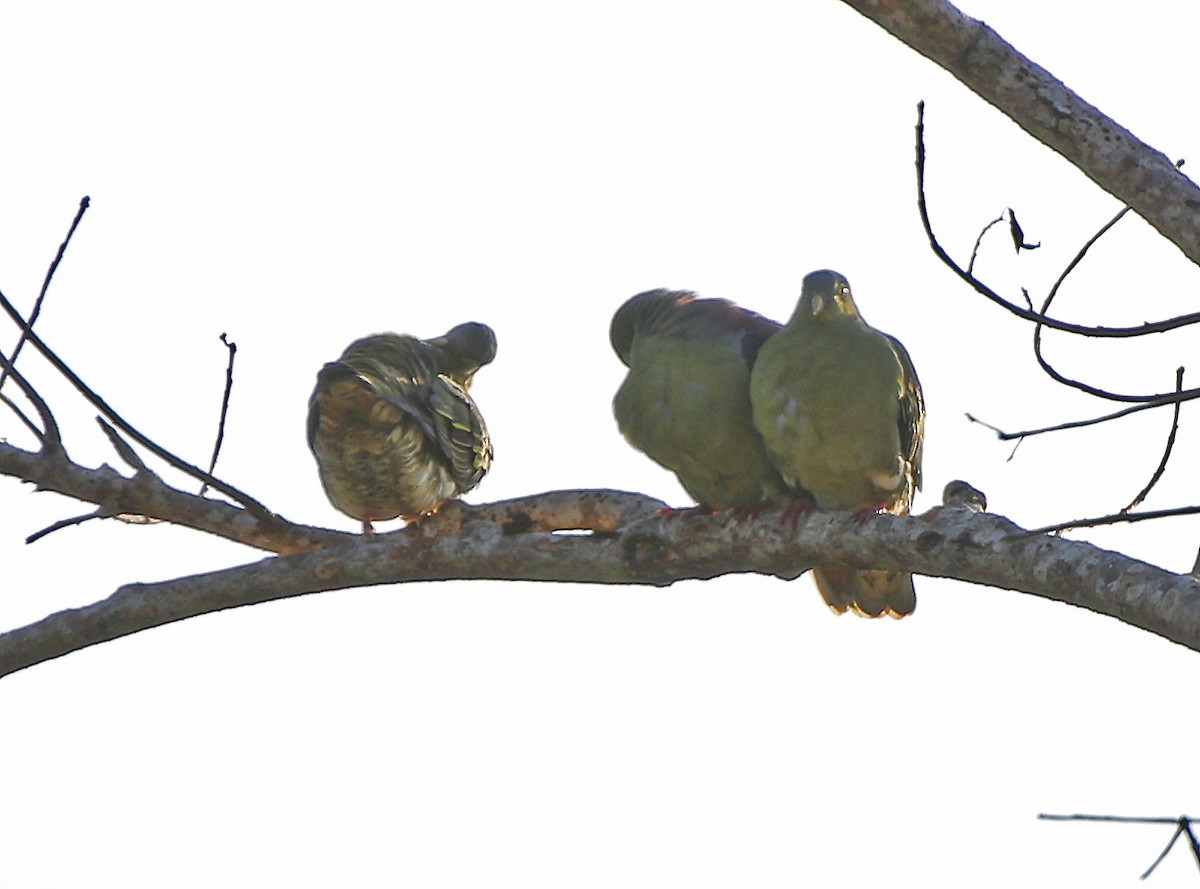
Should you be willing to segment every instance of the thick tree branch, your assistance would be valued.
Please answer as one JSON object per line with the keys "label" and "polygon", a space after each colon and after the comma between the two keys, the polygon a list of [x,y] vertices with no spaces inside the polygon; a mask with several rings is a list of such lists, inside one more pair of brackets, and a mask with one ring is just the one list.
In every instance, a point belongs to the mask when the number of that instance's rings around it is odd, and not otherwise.
{"label": "thick tree branch", "polygon": [[[48,453],[29,452],[0,441],[0,475],[10,475],[45,489],[99,506],[101,516],[140,515],[199,530],[272,553],[294,553],[355,540],[359,535],[293,523],[276,514],[265,520],[259,514],[223,501],[213,500],[169,486],[136,459],[134,476],[123,476],[107,464],[93,470],[71,462],[59,451]],[[644,495],[608,490],[554,492],[475,506],[458,501],[449,502],[439,514],[399,533],[423,537],[456,535],[468,521],[495,523],[506,535],[534,531],[550,532],[581,529],[606,534],[666,508],[666,504]]]}
{"label": "thick tree branch", "polygon": [[937,63],[1033,136],[1065,157],[1104,190],[1130,206],[1167,239],[1178,246],[1192,261],[1200,265],[1200,227],[1195,224],[1200,207],[1200,189],[1167,158],[1076,95],[1047,71],[1029,60],[983,22],[970,18],[945,0],[844,0],[852,7],[920,54]]}
{"label": "thick tree branch", "polygon": [[71,462],[60,453],[42,454],[31,452],[0,442],[0,475],[10,475],[35,484],[39,489],[52,491],[102,507],[107,515],[136,514],[169,521],[272,552],[294,552],[345,539],[348,535],[341,532],[295,525],[277,516],[268,519],[227,502],[208,499],[171,487],[149,471],[139,471],[132,477],[125,477],[107,465],[92,469]]}
{"label": "thick tree branch", "polygon": [[[1109,615],[1200,651],[1200,582],[1082,542],[1052,537],[1030,537],[1008,519],[963,508],[940,508],[918,517],[875,516],[862,521],[848,514],[813,512],[793,531],[776,510],[742,522],[727,515],[650,516],[618,531],[588,535],[563,535],[468,519],[454,536],[402,532],[376,537],[354,537],[316,550],[275,557],[239,567],[156,583],[126,585],[97,604],[54,614],[34,624],[0,635],[0,676],[94,644],[200,614],[309,593],[372,585],[455,579],[518,580],[657,585],[747,571],[793,579],[818,562],[909,571],[1019,590]],[[647,514],[654,502],[635,494],[583,491],[539,496],[584,502],[590,497],[626,499],[634,514]],[[475,509],[503,508],[512,517],[522,500]]]}

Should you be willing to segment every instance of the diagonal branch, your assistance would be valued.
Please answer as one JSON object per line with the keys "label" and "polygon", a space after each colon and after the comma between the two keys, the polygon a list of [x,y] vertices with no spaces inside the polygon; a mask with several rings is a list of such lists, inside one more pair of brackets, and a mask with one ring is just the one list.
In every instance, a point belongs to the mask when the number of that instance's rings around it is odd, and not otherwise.
{"label": "diagonal branch", "polygon": [[1171,850],[1178,839],[1184,833],[1185,825],[1180,822],[1170,840],[1150,866],[1141,875],[1139,879],[1144,880],[1148,878]]}
{"label": "diagonal branch", "polygon": [[[59,247],[55,257],[48,269],[42,286],[26,324],[31,328],[39,316],[50,284],[70,242],[84,214],[90,205],[90,197],[86,196],[81,199],[77,213],[72,222],[65,238]],[[24,328],[13,350],[10,361],[14,363],[19,355],[24,344],[28,340]],[[2,387],[9,373],[9,368],[5,367],[0,373],[0,387]]]}
{"label": "diagonal branch", "polygon": [[0,366],[14,381],[33,405],[44,426],[40,430],[5,397],[5,401],[15,410],[17,414],[41,441],[41,452],[43,457],[49,459],[59,456],[65,457],[65,451],[62,444],[60,430],[47,404],[32,385],[15,368],[10,359],[0,353]]}
{"label": "diagonal branch", "polygon": [[917,104],[918,115],[915,142],[916,158],[917,202],[919,215],[930,246],[935,255],[964,282],[981,295],[1016,316],[1052,329],[1088,337],[1105,338],[1126,338],[1166,332],[1200,323],[1200,311],[1131,327],[1113,327],[1081,325],[1046,316],[1029,307],[1022,307],[1001,296],[977,278],[970,269],[964,269],[954,260],[940,243],[933,229],[929,213],[925,187],[926,157],[924,134],[924,101]]}
{"label": "diagonal branch", "polygon": [[273,552],[289,552],[307,549],[347,537],[343,533],[293,524],[276,515],[265,521],[256,514],[223,501],[209,499],[171,487],[151,472],[139,472],[132,478],[124,477],[107,465],[94,469],[83,467],[62,457],[52,458],[0,442],[0,475],[9,475],[35,484],[39,489],[53,491],[103,508],[110,516],[125,513],[154,517]]}
{"label": "diagonal branch", "polygon": [[943,67],[962,83],[1013,120],[1022,129],[1063,156],[1105,191],[1127,204],[1194,262],[1200,264],[1200,227],[1195,222],[1200,203],[1200,189],[1166,157],[1079,97],[1050,73],[1021,54],[984,23],[967,16],[945,0],[844,0],[847,4],[923,56]]}
{"label": "diagonal branch", "polygon": [[241,491],[178,457],[138,431],[105,402],[96,392],[89,387],[42,341],[3,293],[0,293],[0,306],[21,329],[28,340],[59,373],[115,426],[173,467],[203,482],[253,511],[264,521],[272,521],[275,517],[263,504]]}

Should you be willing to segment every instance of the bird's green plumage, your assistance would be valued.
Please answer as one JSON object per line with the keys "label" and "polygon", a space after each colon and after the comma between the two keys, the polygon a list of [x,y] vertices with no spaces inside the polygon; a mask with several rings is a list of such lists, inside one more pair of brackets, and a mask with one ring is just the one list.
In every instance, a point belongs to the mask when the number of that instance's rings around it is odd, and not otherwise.
{"label": "bird's green plumage", "polygon": [[609,336],[616,354],[630,370],[612,402],[619,429],[630,443],[676,475],[685,490],[701,505],[715,509],[787,502],[791,494],[772,464],[752,423],[749,389],[750,370],[763,343],[780,328],[778,324],[724,300],[698,299],[688,291],[653,290],[633,296],[614,315]]}
{"label": "bird's green plumage", "polygon": [[[763,346],[753,370],[750,389],[754,422],[778,471],[791,484],[803,487],[822,509],[858,511],[872,508],[905,515],[920,484],[924,407],[920,385],[907,352],[897,340],[867,325],[859,314],[844,276],[823,270],[806,276],[796,310],[783,329]],[[910,575],[884,571],[856,571],[832,567],[814,569],[814,576],[827,602],[836,610],[850,608],[873,617],[886,612],[901,617],[916,606]]]}
{"label": "bird's green plumage", "polygon": [[476,486],[490,466],[493,451],[483,418],[467,390],[475,371],[495,358],[495,336],[486,325],[470,323],[457,326],[444,336],[428,340],[390,333],[372,335],[351,343],[339,359],[322,367],[309,403],[307,439],[316,459],[323,487],[335,507],[370,528],[372,521],[401,517],[409,520],[436,510],[444,501],[457,497]]}

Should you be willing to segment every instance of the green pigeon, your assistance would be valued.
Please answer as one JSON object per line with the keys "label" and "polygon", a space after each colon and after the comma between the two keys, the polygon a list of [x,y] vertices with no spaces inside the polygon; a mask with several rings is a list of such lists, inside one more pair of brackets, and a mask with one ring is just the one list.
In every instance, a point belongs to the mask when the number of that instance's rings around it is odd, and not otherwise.
{"label": "green pigeon", "polygon": [[491,464],[492,447],[483,418],[467,391],[476,370],[494,360],[496,337],[489,326],[473,322],[459,325],[440,337],[425,340],[393,333],[374,334],[351,343],[338,360],[323,366],[308,405],[307,437],[327,496],[336,509],[362,522],[364,533],[373,533],[372,522],[400,517],[409,521],[434,512],[445,502],[475,488]]}
{"label": "green pigeon", "polygon": [[633,446],[676,475],[682,486],[701,506],[713,510],[789,502],[792,494],[772,463],[752,422],[749,389],[750,372],[761,345],[780,329],[779,324],[723,299],[698,299],[693,292],[660,289],[640,293],[623,304],[613,316],[609,338],[616,354],[630,370],[614,397],[613,410],[620,431]]}
{"label": "green pigeon", "polygon": [[[925,408],[920,384],[907,352],[898,340],[867,325],[858,312],[845,276],[825,269],[806,275],[796,310],[782,330],[763,345],[751,376],[750,389],[754,422],[778,471],[789,483],[804,488],[821,509],[907,514],[920,481]],[[906,616],[916,608],[911,574],[820,565],[812,573],[825,602],[839,614],[851,609],[865,616]]]}

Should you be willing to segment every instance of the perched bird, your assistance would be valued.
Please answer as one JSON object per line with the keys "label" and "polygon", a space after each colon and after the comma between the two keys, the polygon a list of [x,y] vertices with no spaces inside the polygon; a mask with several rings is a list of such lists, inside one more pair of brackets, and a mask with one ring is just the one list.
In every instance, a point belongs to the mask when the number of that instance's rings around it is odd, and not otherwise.
{"label": "perched bird", "polygon": [[456,326],[443,336],[426,340],[392,333],[374,334],[351,343],[338,360],[323,366],[308,405],[307,439],[318,465],[321,482],[333,506],[363,523],[364,533],[373,533],[372,522],[400,517],[408,521],[436,511],[441,504],[474,488],[489,468],[493,450],[483,418],[467,391],[476,370],[494,360],[496,339],[489,326],[473,322]]}
{"label": "perched bird", "polygon": [[[899,341],[867,325],[860,316],[845,276],[826,270],[806,275],[796,309],[784,328],[762,347],[749,384],[754,421],[775,466],[788,483],[804,488],[821,509],[908,514],[915,489],[920,488],[924,409],[921,387],[908,354]],[[850,608],[866,616],[905,616],[916,608],[911,574],[821,566],[812,571],[825,602],[839,614]]]}
{"label": "perched bird", "polygon": [[987,508],[986,494],[964,481],[955,479],[947,483],[943,491],[943,508],[963,509],[972,513],[984,512]]}
{"label": "perched bird", "polygon": [[615,352],[629,370],[614,399],[613,409],[620,431],[633,446],[675,474],[686,491],[703,507],[718,509],[788,502],[791,495],[780,474],[776,471],[752,422],[749,392],[750,371],[760,347],[781,325],[723,299],[698,299],[692,292],[659,289],[635,295],[618,309],[611,323],[610,340]]}

